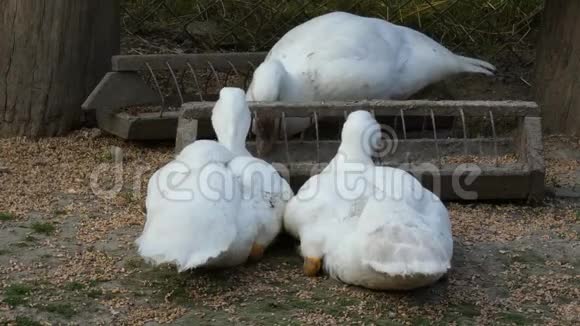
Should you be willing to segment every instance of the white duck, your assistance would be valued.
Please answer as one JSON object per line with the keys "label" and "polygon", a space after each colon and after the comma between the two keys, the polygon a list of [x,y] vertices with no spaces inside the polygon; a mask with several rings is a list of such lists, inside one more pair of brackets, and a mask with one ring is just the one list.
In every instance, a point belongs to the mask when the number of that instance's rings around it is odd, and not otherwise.
{"label": "white duck", "polygon": [[[382,99],[404,100],[429,85],[452,75],[462,73],[476,73],[492,75],[495,67],[487,62],[454,54],[446,48],[420,32],[379,19],[359,16],[343,12],[333,12],[312,19],[291,29],[272,48],[264,61],[256,70],[247,93],[247,99],[251,101],[312,101]],[[253,129],[258,139],[258,154],[267,154],[271,149],[274,138],[279,136],[280,131],[279,122],[268,116],[256,118]],[[288,137],[304,130],[311,124],[308,118],[286,118]]]}
{"label": "white duck", "polygon": [[285,205],[293,194],[288,184],[271,165],[250,155],[245,146],[245,139],[250,127],[251,117],[243,90],[235,88],[223,88],[212,112],[212,122],[219,141],[199,140],[185,147],[175,159],[155,172],[149,181],[146,200],[147,218],[143,233],[136,241],[140,256],[155,264],[175,263],[180,271],[198,267],[228,267],[244,263],[248,257],[258,259],[280,231]]}
{"label": "white duck", "polygon": [[371,153],[379,138],[381,127],[367,111],[357,111],[349,115],[342,132],[342,141],[337,154],[323,172],[309,179],[287,205],[284,220],[285,229],[300,240],[301,253],[304,258],[304,272],[310,276],[315,276],[322,267],[334,278],[347,283],[378,290],[397,289],[411,289],[428,285],[442,277],[449,270],[453,247],[450,222],[447,210],[438,197],[425,188],[413,176],[402,170],[388,167],[377,167],[373,164]]}

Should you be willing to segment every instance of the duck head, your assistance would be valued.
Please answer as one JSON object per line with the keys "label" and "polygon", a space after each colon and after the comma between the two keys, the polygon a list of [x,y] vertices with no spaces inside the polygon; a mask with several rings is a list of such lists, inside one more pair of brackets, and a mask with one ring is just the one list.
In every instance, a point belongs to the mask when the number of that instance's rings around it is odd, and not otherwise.
{"label": "duck head", "polygon": [[221,88],[219,98],[212,111],[211,121],[219,142],[229,150],[236,156],[250,156],[249,152],[247,151],[245,141],[251,125],[251,114],[246,101],[244,92],[242,89],[230,87]]}
{"label": "duck head", "polygon": [[[280,61],[276,60],[266,60],[254,71],[253,78],[248,89],[246,97],[247,101],[267,102],[278,101],[280,100],[282,90],[287,74],[286,70]],[[273,114],[267,113],[261,113],[256,116],[252,127],[252,131],[256,136],[256,143],[258,155],[263,156],[271,152],[274,142],[279,134],[279,126],[278,117]]]}
{"label": "duck head", "polygon": [[345,160],[363,163],[372,163],[372,157],[375,151],[379,148],[381,140],[381,128],[379,124],[369,112],[361,110],[349,114],[346,123],[345,121],[341,135],[341,144],[338,150],[339,154],[344,155]]}

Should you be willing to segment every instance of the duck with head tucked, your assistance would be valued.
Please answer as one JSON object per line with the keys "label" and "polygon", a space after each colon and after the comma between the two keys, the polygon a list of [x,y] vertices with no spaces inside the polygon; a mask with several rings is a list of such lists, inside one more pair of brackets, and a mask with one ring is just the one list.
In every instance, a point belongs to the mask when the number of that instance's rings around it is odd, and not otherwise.
{"label": "duck with head tucked", "polygon": [[453,247],[450,221],[447,209],[436,195],[423,187],[420,182],[407,172],[396,168],[375,166],[372,160],[373,148],[377,148],[380,140],[380,127],[371,114],[365,111],[356,111],[349,115],[342,131],[341,142],[337,154],[321,173],[310,178],[290,201],[286,207],[284,222],[285,229],[300,240],[300,250],[304,260],[304,273],[309,276],[314,276],[322,269],[335,279],[351,284],[378,290],[408,290],[432,284],[450,270]]}
{"label": "duck with head tucked", "polygon": [[[493,75],[496,67],[482,60],[457,55],[424,34],[409,28],[393,24],[381,19],[360,16],[343,12],[332,12],[312,19],[291,29],[272,47],[264,61],[255,71],[246,95],[249,101],[282,101],[293,102],[316,101],[343,101],[373,99],[405,100],[427,86],[456,74],[471,73]],[[256,136],[258,153],[262,155],[269,153],[275,140],[279,139],[281,130],[285,129],[290,137],[310,127],[310,118],[286,118],[286,128],[280,128],[280,122],[271,115],[261,115],[254,120],[253,131]]]}
{"label": "duck with head tucked", "polygon": [[246,148],[245,141],[251,122],[251,116],[243,90],[235,88],[223,88],[212,112],[212,123],[219,141],[199,140],[185,147],[175,159],[155,172],[148,183],[146,203],[147,216],[143,232],[136,241],[140,255],[148,261],[157,264],[168,263],[175,264],[180,271],[201,267],[229,267],[244,263],[248,258],[259,259],[268,245],[272,242],[281,229],[283,213],[287,202],[293,195],[291,188],[271,165],[250,155]]}

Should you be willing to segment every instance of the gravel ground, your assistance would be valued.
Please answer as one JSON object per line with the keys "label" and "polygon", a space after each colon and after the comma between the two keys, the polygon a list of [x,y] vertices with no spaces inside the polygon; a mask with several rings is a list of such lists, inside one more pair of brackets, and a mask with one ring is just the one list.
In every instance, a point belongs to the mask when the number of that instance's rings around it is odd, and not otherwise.
{"label": "gravel ground", "polygon": [[[172,158],[173,144],[130,143],[102,135],[97,130],[81,130],[67,137],[33,141],[25,139],[0,139],[0,325],[79,324],[101,324],[154,325],[158,323],[191,324],[310,324],[315,325],[354,324],[401,325],[456,324],[571,325],[580,323],[580,282],[579,211],[577,199],[548,198],[544,205],[532,208],[521,204],[449,204],[456,247],[452,270],[446,279],[428,288],[406,293],[374,292],[344,285],[324,277],[309,279],[301,274],[301,260],[296,251],[296,242],[282,236],[260,262],[218,272],[198,271],[180,274],[170,267],[150,267],[138,257],[133,243],[144,222],[144,192],[148,178],[154,170]],[[551,137],[546,140],[549,186],[570,190],[574,194],[580,162],[580,144],[577,139]],[[105,191],[115,185],[115,175],[121,180],[118,193]],[[103,171],[96,179],[95,171]]]}

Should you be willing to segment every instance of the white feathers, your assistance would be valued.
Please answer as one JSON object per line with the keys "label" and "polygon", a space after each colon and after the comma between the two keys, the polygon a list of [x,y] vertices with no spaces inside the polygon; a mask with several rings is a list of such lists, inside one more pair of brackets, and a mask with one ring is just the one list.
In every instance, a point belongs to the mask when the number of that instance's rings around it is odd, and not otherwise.
{"label": "white feathers", "polygon": [[[216,258],[230,247],[237,235],[235,220],[237,212],[236,208],[240,206],[241,194],[237,189],[233,174],[224,166],[233,156],[219,143],[206,141],[196,142],[188,146],[176,160],[169,163],[157,171],[149,181],[146,201],[147,219],[143,233],[137,240],[140,255],[158,264],[165,263],[175,263],[180,271],[205,264],[210,260]],[[222,161],[207,158],[206,153],[211,152],[223,154]],[[195,160],[179,160],[182,156],[198,158],[204,158],[205,164]],[[226,183],[221,183],[215,178],[210,177],[219,174]],[[220,194],[232,193],[229,197]]]}
{"label": "white feathers", "polygon": [[202,266],[213,267],[233,266],[245,262],[254,246],[267,247],[280,231],[285,204],[293,194],[289,186],[268,163],[250,156],[245,147],[245,140],[250,124],[250,113],[242,90],[231,88],[223,88],[212,113],[212,120],[219,142],[204,140],[197,141],[184,148],[177,158],[160,169],[149,180],[146,203],[147,219],[142,235],[136,241],[139,247],[139,254],[147,260],[156,264],[167,263],[176,264],[179,271]]}
{"label": "white feathers", "polygon": [[[427,190],[411,175],[401,170],[373,165],[371,153],[379,142],[380,126],[368,112],[360,111],[350,114],[342,131],[342,141],[337,154],[323,172],[307,180],[295,198],[288,184],[271,165],[250,155],[244,144],[251,124],[251,115],[246,101],[295,101],[385,99],[405,99],[427,86],[451,75],[465,72],[492,75],[496,67],[484,61],[456,55],[430,38],[414,30],[377,19],[336,12],[315,18],[294,28],[278,41],[255,72],[247,93],[235,88],[222,88],[211,119],[218,141],[197,141],[183,149],[176,159],[158,170],[149,181],[146,202],[147,218],[143,233],[137,240],[140,255],[155,264],[174,263],[180,271],[203,266],[212,267],[232,266],[245,262],[255,249],[266,248],[281,230],[282,222],[289,233],[301,240],[301,252],[305,257],[322,260],[326,271],[333,277],[348,283],[375,289],[409,289],[432,284],[449,270],[453,249],[448,211],[437,197]],[[310,125],[310,119],[295,118],[286,120],[289,137]]]}
{"label": "white feathers", "polygon": [[457,55],[456,57],[458,58],[462,67],[463,72],[475,73],[479,73],[484,74],[489,76],[493,76],[496,69],[493,65],[487,62],[481,60]]}
{"label": "white feathers", "polygon": [[220,96],[213,109],[211,121],[219,142],[227,148],[236,156],[251,156],[246,147],[245,142],[251,123],[251,115],[246,101],[244,100],[245,96],[244,91],[238,88],[225,87],[220,92]]}
{"label": "white feathers", "polygon": [[386,167],[375,167],[369,154],[361,144],[372,143],[372,134],[365,132],[378,123],[367,113],[355,112],[350,114],[344,126],[341,145],[336,156],[322,173],[311,178],[287,205],[284,220],[285,226],[289,232],[301,240],[301,248],[303,255],[323,259],[325,269],[331,276],[344,282],[374,289],[409,289],[428,285],[439,279],[450,267],[453,245],[447,209],[435,195],[423,187],[413,176],[402,170]]}
{"label": "white feathers", "polygon": [[[456,55],[438,43],[420,32],[379,19],[364,17],[342,12],[333,12],[312,19],[291,29],[273,46],[264,62],[256,71],[248,92],[254,94],[253,100],[258,101],[270,100],[293,101],[327,100],[388,99],[404,99],[428,85],[451,75],[464,72],[479,72],[487,74],[493,73],[495,67],[487,62]],[[278,92],[264,92],[268,94],[278,93],[278,99],[263,99],[257,95],[275,86],[279,87]],[[486,71],[476,71],[475,66]]]}
{"label": "white feathers", "polygon": [[[379,19],[359,16],[343,12],[333,12],[316,17],[291,29],[273,46],[265,60],[257,69],[248,90],[249,100],[256,101],[298,101],[382,99],[404,100],[429,85],[455,74],[464,73],[480,73],[492,76],[495,67],[487,62],[455,55],[446,48],[420,32]],[[300,132],[311,124],[308,119],[287,119],[287,129],[291,131],[290,135]]]}

